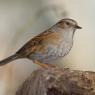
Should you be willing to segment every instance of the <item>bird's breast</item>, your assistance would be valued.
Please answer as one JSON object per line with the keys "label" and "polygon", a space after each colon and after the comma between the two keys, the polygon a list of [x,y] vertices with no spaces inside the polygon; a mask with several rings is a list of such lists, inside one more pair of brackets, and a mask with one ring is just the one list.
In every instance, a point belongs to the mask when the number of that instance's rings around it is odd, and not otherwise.
{"label": "bird's breast", "polygon": [[60,31],[58,32],[53,32],[51,36],[50,34],[50,37],[49,37],[44,40],[46,42],[44,42],[46,47],[44,48],[46,48],[45,51],[47,55],[48,53],[48,56],[54,56],[58,57],[61,56],[59,57],[64,56],[67,54],[68,54],[72,47],[73,43],[73,37],[72,39],[73,31],[72,33],[65,31],[67,32]]}
{"label": "bird's breast", "polygon": [[47,52],[49,57],[49,55],[52,56],[60,57],[64,56],[69,53],[69,52],[72,47],[72,42],[69,43],[68,41],[68,43],[63,41],[60,41],[58,45],[53,45],[52,43],[49,47],[48,45]]}

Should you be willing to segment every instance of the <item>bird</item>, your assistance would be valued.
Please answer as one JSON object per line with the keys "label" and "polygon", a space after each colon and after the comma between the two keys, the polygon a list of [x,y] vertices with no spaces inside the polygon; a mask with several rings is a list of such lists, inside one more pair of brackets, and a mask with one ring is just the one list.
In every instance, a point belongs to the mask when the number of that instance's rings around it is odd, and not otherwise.
{"label": "bird", "polygon": [[69,18],[65,18],[58,21],[58,22],[45,31],[39,34],[31,39],[15,53],[7,58],[4,58],[6,59],[0,61],[0,66],[2,66],[11,62],[12,61],[17,60],[15,59],[25,58],[29,59],[33,61],[33,63],[37,64],[44,68],[47,68],[49,65],[55,63],[53,62],[61,58],[62,58],[67,55],[70,51],[73,45],[73,40],[76,29],[80,29],[83,28],[79,26],[75,20]]}

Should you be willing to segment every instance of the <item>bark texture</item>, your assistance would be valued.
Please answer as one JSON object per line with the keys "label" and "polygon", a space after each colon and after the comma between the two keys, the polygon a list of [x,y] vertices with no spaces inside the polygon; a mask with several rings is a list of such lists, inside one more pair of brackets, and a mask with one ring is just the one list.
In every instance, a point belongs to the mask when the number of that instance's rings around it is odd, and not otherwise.
{"label": "bark texture", "polygon": [[47,69],[45,69],[41,68],[37,70],[34,71],[31,75],[23,84],[16,93],[16,95],[95,95],[95,72],[87,71],[72,70],[68,69],[64,69],[57,67],[51,67]]}

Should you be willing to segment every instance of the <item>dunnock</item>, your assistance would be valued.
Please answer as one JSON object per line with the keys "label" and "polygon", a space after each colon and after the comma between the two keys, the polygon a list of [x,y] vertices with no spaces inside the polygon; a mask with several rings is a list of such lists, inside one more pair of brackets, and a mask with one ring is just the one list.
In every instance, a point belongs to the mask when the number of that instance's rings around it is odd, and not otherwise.
{"label": "dunnock", "polygon": [[43,67],[47,67],[49,63],[50,64],[52,63],[56,60],[63,57],[68,54],[72,47],[73,43],[73,37],[76,29],[81,29],[80,25],[79,27],[76,21],[72,19],[63,19],[61,20],[57,23],[47,30],[36,36],[29,41],[19,50],[13,55],[1,61],[0,62],[0,66],[3,65],[4,65],[14,60],[21,58],[26,58],[30,59],[35,63]]}

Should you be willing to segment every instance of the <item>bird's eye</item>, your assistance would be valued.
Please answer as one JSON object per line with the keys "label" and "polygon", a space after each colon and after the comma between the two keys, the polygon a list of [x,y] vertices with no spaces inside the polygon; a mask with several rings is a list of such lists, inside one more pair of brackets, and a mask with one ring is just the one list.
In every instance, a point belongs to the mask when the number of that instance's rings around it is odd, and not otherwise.
{"label": "bird's eye", "polygon": [[70,23],[68,22],[66,22],[66,25],[70,25]]}

